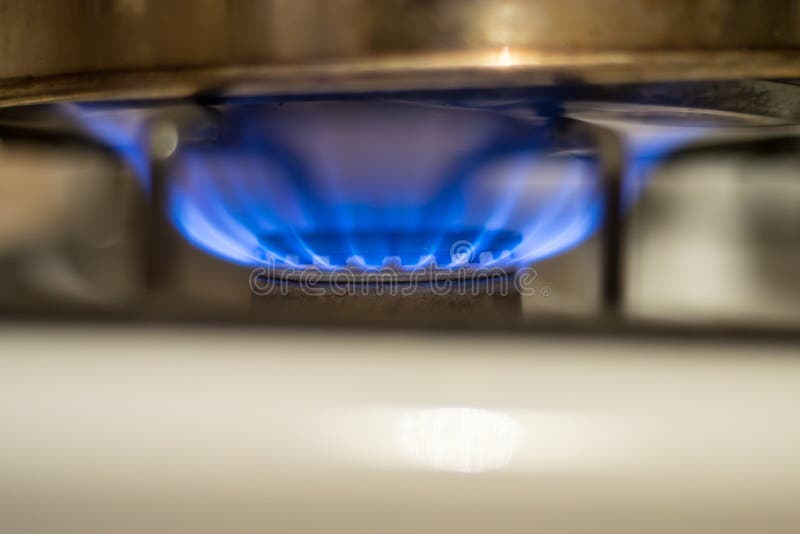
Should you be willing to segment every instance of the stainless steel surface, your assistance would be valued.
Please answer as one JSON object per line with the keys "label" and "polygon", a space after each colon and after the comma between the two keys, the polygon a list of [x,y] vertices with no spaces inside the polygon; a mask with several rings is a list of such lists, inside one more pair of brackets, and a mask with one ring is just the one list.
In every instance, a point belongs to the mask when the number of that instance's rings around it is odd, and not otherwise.
{"label": "stainless steel surface", "polygon": [[249,93],[472,87],[554,84],[564,80],[603,82],[800,76],[800,9],[796,1],[720,0],[270,0],[255,2],[240,0],[110,0],[101,2],[81,0],[31,2],[24,0],[1,0],[0,7],[4,35],[0,42],[0,106],[67,98],[176,97],[209,91],[233,94]]}
{"label": "stainless steel surface", "polygon": [[54,311],[60,303],[111,305],[126,301],[141,291],[141,250],[142,196],[133,179],[116,159],[96,148],[73,143],[69,146],[32,139],[22,141],[10,131],[2,131],[4,144],[0,148],[0,308],[15,307]]}
{"label": "stainless steel surface", "polygon": [[654,171],[640,201],[629,216],[627,313],[635,317],[693,323],[700,325],[722,322],[744,325],[797,325],[800,320],[800,290],[796,275],[800,266],[800,221],[797,210],[800,200],[800,161],[796,137],[759,146],[740,142],[722,142],[703,151],[689,152],[665,163]]}
{"label": "stainless steel surface", "polygon": [[800,362],[794,345],[596,339],[360,332],[328,332],[320,330],[203,330],[34,326],[17,324],[0,326],[0,531],[17,533],[144,532],[425,533],[429,532],[502,533],[796,532],[800,525],[800,431],[796,410],[800,397]]}

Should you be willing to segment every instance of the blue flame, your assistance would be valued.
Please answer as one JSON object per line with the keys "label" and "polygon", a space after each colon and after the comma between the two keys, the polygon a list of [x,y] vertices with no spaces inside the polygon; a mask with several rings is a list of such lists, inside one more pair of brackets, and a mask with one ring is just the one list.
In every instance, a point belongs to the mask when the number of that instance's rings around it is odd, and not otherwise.
{"label": "blue flame", "polygon": [[[271,262],[289,267],[313,264],[324,270],[350,265],[372,268],[391,263],[410,270],[434,263],[441,268],[452,268],[464,262],[506,268],[527,264],[558,254],[582,242],[595,230],[602,217],[602,193],[593,161],[551,152],[538,129],[506,117],[471,111],[434,109],[422,106],[386,104],[365,109],[359,106],[308,104],[257,112],[239,110],[226,119],[227,131],[217,143],[184,147],[176,157],[170,182],[169,213],[176,227],[197,247],[231,262],[249,266]],[[466,246],[467,253],[453,251],[456,246]]]}
{"label": "blue flame", "polygon": [[90,105],[62,104],[58,107],[64,114],[75,122],[78,128],[90,135],[99,139],[116,151],[129,166],[144,189],[149,190],[150,176],[149,162],[145,140],[147,114],[140,109],[122,108],[109,109],[102,107],[96,108]]}
{"label": "blue flame", "polygon": [[715,132],[719,132],[720,128],[713,124],[698,124],[696,125],[676,125],[664,126],[650,125],[625,128],[617,124],[617,130],[626,138],[628,155],[622,194],[623,206],[625,210],[631,209],[643,193],[646,186],[652,177],[654,171],[664,160],[668,155],[694,142],[710,136]]}
{"label": "blue flame", "polygon": [[[326,270],[348,265],[370,268],[391,264],[409,270],[434,264],[444,269],[467,262],[488,267],[511,268],[535,263],[571,249],[593,234],[603,219],[603,193],[597,166],[592,156],[576,156],[557,148],[550,137],[547,126],[490,111],[399,103],[359,102],[299,102],[291,104],[234,105],[221,109],[218,139],[184,144],[175,155],[167,186],[169,218],[189,242],[206,252],[230,262],[253,267],[269,262],[288,267],[316,266]],[[144,141],[150,111],[86,106],[64,106],[64,110],[86,130],[115,148],[136,172],[145,188],[149,188],[149,165]],[[638,127],[628,141],[628,172],[624,186],[624,204],[628,209],[639,196],[654,165],[666,154],[703,132],[684,128],[655,130],[642,135]]]}

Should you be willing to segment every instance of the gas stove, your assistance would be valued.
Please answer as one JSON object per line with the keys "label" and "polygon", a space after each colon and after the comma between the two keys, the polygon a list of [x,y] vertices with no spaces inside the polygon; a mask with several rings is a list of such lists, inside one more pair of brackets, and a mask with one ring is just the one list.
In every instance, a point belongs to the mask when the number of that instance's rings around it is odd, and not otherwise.
{"label": "gas stove", "polygon": [[0,528],[3,532],[212,531],[349,532],[530,532],[797,531],[797,477],[800,307],[800,5],[792,0],[290,0],[132,0],[36,2],[0,0],[0,347],[0,481]]}
{"label": "gas stove", "polygon": [[[192,100],[115,100],[12,106],[1,113],[8,186],[30,196],[25,202],[6,194],[7,212],[20,211],[18,227],[12,225],[5,250],[4,309],[11,313],[133,317],[189,320],[329,322],[345,318],[356,323],[555,326],[625,329],[698,328],[713,332],[733,326],[755,330],[788,331],[800,318],[793,283],[782,275],[796,259],[790,248],[776,248],[800,235],[792,222],[797,123],[798,90],[790,81],[728,81],[630,84],[565,84],[547,87],[241,96],[200,95]],[[62,194],[70,179],[81,186]],[[38,187],[24,189],[33,174]]]}

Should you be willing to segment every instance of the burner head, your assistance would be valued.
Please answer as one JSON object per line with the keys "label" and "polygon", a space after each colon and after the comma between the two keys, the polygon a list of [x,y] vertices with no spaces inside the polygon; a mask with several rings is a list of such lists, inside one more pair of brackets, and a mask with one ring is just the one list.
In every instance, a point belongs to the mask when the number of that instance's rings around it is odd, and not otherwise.
{"label": "burner head", "polygon": [[252,271],[250,279],[254,308],[261,315],[280,320],[295,319],[329,321],[348,321],[384,323],[402,320],[436,324],[472,316],[488,321],[505,321],[518,319],[521,308],[521,282],[524,278],[503,269],[472,268],[438,269],[429,266],[411,271],[392,268],[351,270],[347,268],[325,271],[312,267],[297,270],[258,268]]}
{"label": "burner head", "polygon": [[[313,266],[326,270],[347,267],[353,270],[367,271],[389,266],[398,272],[418,270],[429,266],[434,271],[444,271],[457,267],[488,267],[511,260],[512,253],[523,239],[519,232],[504,230],[495,231],[476,228],[456,232],[432,228],[425,231],[397,231],[369,232],[357,231],[346,233],[324,232],[302,234],[290,237],[285,234],[274,234],[262,238],[263,249],[259,251],[266,263],[280,267],[301,269]],[[278,258],[268,251],[291,249],[293,238],[304,245],[301,255]]]}
{"label": "burner head", "polygon": [[168,211],[175,226],[196,246],[227,261],[255,267],[267,264],[287,270],[300,270],[313,266],[325,271],[343,268],[366,270],[390,267],[397,271],[415,271],[433,264],[433,272],[461,267],[514,269],[565,251],[591,236],[602,216],[602,187],[590,144],[560,139],[557,127],[545,118],[520,117],[478,109],[367,100],[360,102],[308,102],[231,106],[219,115],[219,136],[212,140],[182,145],[163,167],[162,184],[168,198]]}

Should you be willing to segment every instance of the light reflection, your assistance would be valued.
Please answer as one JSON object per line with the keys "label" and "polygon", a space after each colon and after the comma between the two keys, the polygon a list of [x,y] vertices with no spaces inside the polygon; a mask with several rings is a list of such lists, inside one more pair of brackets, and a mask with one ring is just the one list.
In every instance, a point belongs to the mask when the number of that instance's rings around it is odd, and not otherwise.
{"label": "light reflection", "polygon": [[437,470],[467,473],[478,473],[502,468],[511,461],[521,428],[515,419],[503,413],[468,407],[442,407],[438,408],[422,409],[404,414],[399,420],[397,429],[399,442],[403,456],[412,463]]}
{"label": "light reflection", "polygon": [[505,67],[510,67],[513,63],[509,47],[508,46],[504,46],[501,51],[498,58],[498,66]]}

